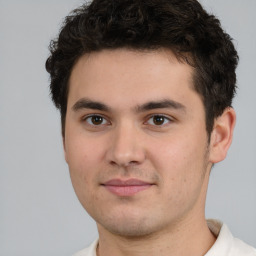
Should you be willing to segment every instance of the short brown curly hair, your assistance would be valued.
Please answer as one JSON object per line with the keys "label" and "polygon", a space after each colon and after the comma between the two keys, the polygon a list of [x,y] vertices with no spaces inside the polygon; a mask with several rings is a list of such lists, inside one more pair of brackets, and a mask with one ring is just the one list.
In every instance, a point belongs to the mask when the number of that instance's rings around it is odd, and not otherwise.
{"label": "short brown curly hair", "polygon": [[222,114],[225,108],[230,107],[236,90],[236,75],[235,71],[238,61],[238,56],[230,36],[222,30],[219,20],[215,16],[208,14],[196,0],[94,0],[73,11],[66,17],[57,40],[52,40],[49,47],[51,54],[46,62],[46,68],[50,75],[51,80],[50,87],[52,98],[56,106],[61,111],[62,131],[64,136],[68,91],[68,82],[73,67],[77,60],[84,54],[105,49],[129,48],[141,50],[147,49],[154,50],[161,48],[171,49],[178,58],[194,67],[194,88],[202,98],[205,107],[206,121],[206,128],[209,136],[212,130],[215,118]]}

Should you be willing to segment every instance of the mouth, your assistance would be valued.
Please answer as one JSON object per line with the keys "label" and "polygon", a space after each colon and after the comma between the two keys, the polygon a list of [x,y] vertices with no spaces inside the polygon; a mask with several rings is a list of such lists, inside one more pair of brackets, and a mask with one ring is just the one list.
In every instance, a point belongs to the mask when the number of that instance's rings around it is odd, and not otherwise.
{"label": "mouth", "polygon": [[120,180],[122,179],[113,179],[101,184],[101,185],[105,187],[108,191],[114,194],[119,196],[126,197],[134,195],[140,192],[150,188],[153,184],[148,182],[143,181],[136,179]]}

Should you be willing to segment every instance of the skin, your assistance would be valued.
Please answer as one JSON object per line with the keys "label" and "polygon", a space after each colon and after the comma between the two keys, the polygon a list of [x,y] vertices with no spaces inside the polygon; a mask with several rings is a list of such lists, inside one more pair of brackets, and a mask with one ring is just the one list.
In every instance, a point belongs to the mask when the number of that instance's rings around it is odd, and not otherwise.
{"label": "skin", "polygon": [[[232,108],[226,109],[222,115],[215,120],[213,131],[209,142],[205,124],[205,112],[201,98],[193,88],[193,71],[192,67],[177,60],[171,51],[164,49],[153,51],[134,51],[125,49],[107,50],[82,56],[73,68],[70,79],[67,111],[65,127],[65,136],[63,140],[66,160],[69,166],[71,179],[76,193],[82,205],[97,223],[99,234],[99,246],[96,253],[101,256],[120,255],[157,255],[160,251],[162,255],[204,255],[216,240],[208,229],[204,214],[205,202],[209,176],[212,164],[224,159],[231,142],[235,119],[235,114]],[[121,195],[110,192],[105,183],[111,179],[128,180],[134,178],[149,184],[145,189],[130,195]]]}

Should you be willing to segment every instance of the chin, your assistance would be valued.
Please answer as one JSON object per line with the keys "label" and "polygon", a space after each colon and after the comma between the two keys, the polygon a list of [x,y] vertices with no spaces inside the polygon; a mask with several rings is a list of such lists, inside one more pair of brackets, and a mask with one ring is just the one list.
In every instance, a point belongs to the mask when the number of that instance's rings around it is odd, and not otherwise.
{"label": "chin", "polygon": [[130,217],[116,218],[114,217],[108,220],[101,220],[101,227],[111,233],[115,235],[116,235],[128,238],[137,238],[142,237],[149,236],[154,233],[159,229],[160,223],[155,223],[147,217],[133,218],[135,217],[128,216]]}
{"label": "chin", "polygon": [[117,227],[118,226],[104,227],[107,228],[109,232],[116,235],[128,238],[136,238],[148,236],[154,233],[149,227],[138,225],[131,226],[127,224],[123,224],[125,225],[120,225]]}

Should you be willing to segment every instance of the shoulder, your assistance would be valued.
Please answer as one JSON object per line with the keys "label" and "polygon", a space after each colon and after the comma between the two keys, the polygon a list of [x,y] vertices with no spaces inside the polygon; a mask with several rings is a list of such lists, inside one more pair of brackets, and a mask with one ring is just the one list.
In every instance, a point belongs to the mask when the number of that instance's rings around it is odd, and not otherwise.
{"label": "shoulder", "polygon": [[234,237],[233,242],[230,252],[230,255],[233,256],[256,256],[256,249],[245,243],[239,239],[235,238]]}
{"label": "shoulder", "polygon": [[98,242],[98,240],[96,240],[92,243],[86,248],[74,254],[73,256],[96,256],[96,249]]}
{"label": "shoulder", "polygon": [[208,226],[211,231],[217,238],[215,243],[205,256],[217,256],[215,255],[222,256],[256,256],[256,249],[248,245],[242,241],[236,238],[234,238],[227,226],[221,222],[217,220],[207,220]]}

